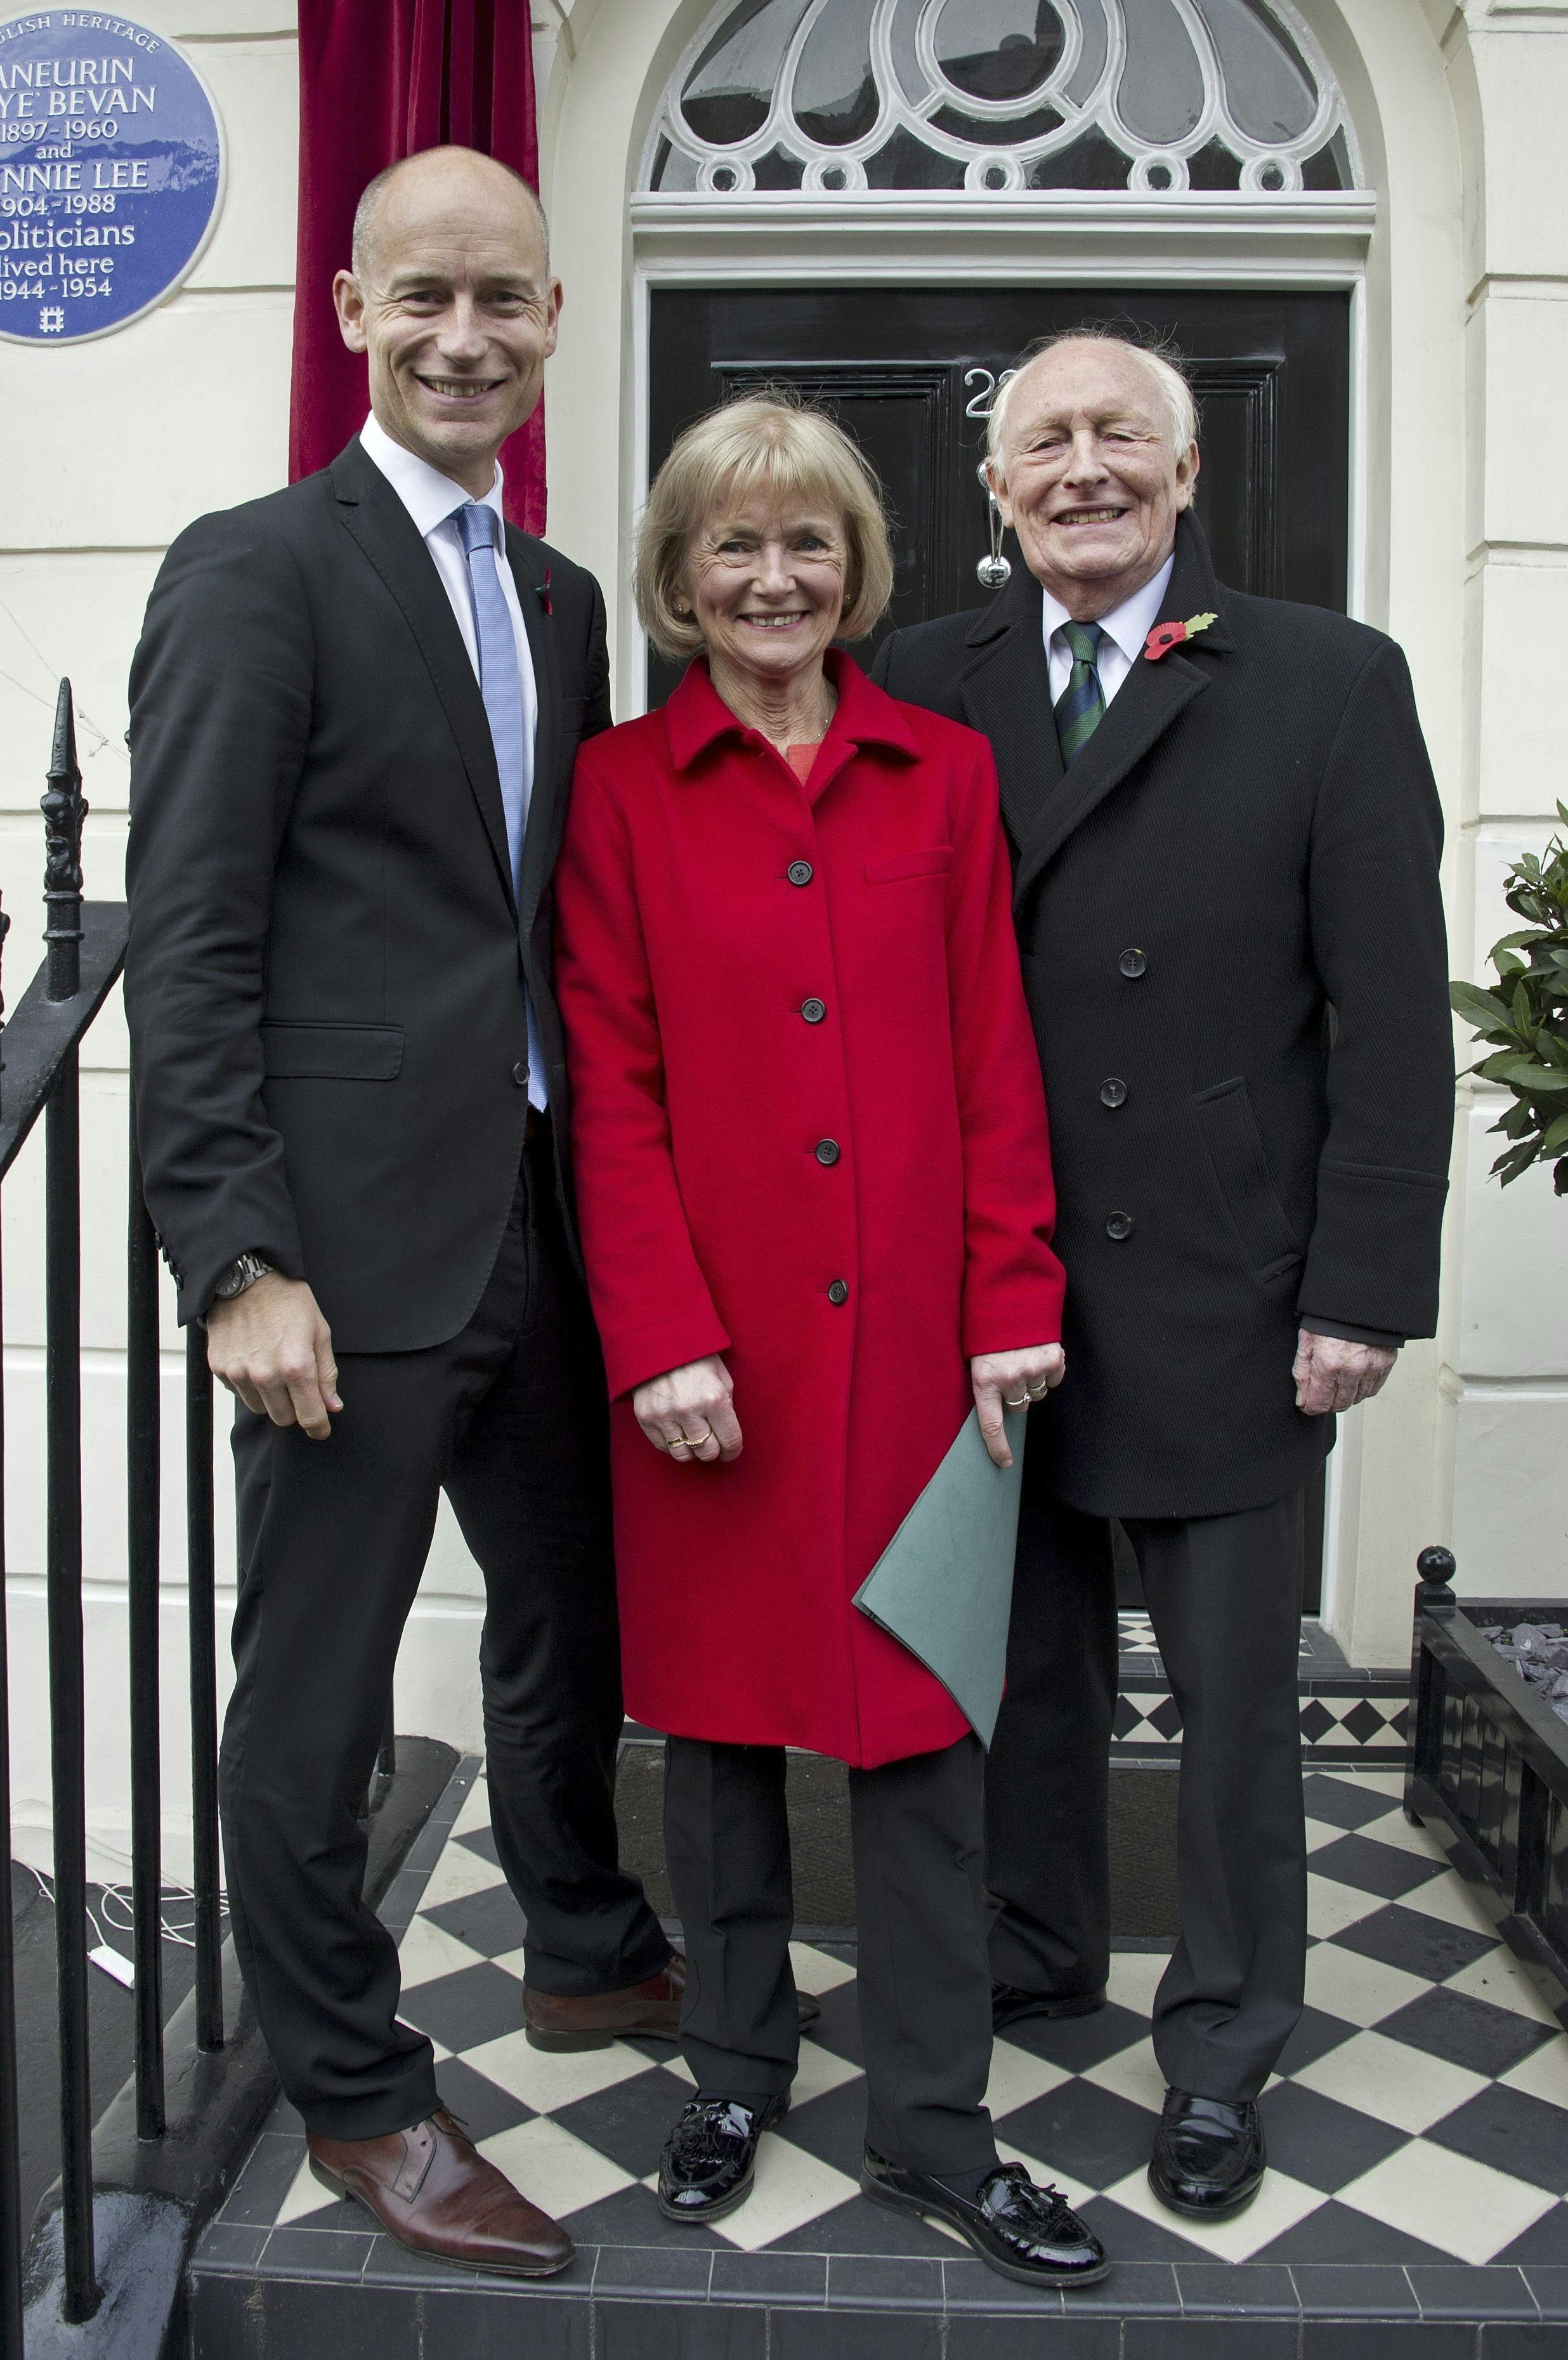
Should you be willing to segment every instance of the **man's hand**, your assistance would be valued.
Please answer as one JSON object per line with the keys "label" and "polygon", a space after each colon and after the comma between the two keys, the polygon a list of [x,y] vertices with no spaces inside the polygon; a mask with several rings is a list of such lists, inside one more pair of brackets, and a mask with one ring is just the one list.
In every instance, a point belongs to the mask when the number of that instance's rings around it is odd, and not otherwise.
{"label": "man's hand", "polygon": [[308,1284],[272,1272],[230,1300],[214,1300],[207,1315],[208,1357],[212,1374],[249,1409],[283,1427],[298,1424],[311,1439],[325,1439],[331,1435],[331,1417],[344,1406],[336,1391],[337,1371],[329,1328]]}
{"label": "man's hand", "polygon": [[973,1391],[985,1448],[996,1465],[1006,1469],[1014,1463],[1006,1434],[1004,1410],[1023,1408],[1044,1400],[1051,1390],[1062,1382],[1065,1370],[1064,1352],[1058,1343],[974,1357],[970,1364]]}
{"label": "man's hand", "polygon": [[1376,1395],[1385,1382],[1397,1359],[1397,1349],[1315,1334],[1303,1328],[1299,1332],[1298,1349],[1292,1371],[1296,1388],[1296,1406],[1308,1415],[1342,1413]]}
{"label": "man's hand", "polygon": [[655,1448],[670,1455],[674,1464],[730,1462],[739,1456],[742,1447],[741,1430],[733,1407],[733,1381],[721,1357],[712,1356],[677,1368],[635,1389],[632,1407],[643,1432]]}

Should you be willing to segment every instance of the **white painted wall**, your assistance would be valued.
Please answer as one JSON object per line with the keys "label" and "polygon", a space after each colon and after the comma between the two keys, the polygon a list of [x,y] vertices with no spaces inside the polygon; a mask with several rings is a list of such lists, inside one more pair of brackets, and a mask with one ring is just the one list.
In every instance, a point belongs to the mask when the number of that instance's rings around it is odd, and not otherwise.
{"label": "white painted wall", "polygon": [[[1505,923],[1498,882],[1509,857],[1543,841],[1557,792],[1563,638],[1568,624],[1568,445],[1556,429],[1568,353],[1568,221],[1557,198],[1556,133],[1568,113],[1568,0],[1310,0],[1306,11],[1351,97],[1379,200],[1366,269],[1365,613],[1405,641],[1452,824],[1448,876],[1456,970],[1472,971]],[[297,62],[292,0],[136,0],[142,17],[186,44],[216,94],[231,148],[223,217],[196,274],[163,308],[120,333],[73,350],[0,345],[0,400],[10,461],[0,522],[0,890],[14,923],[4,965],[13,1008],[39,952],[42,785],[56,678],[69,672],[81,696],[89,891],[118,894],[125,818],[125,680],[147,588],[168,540],[193,516],[283,483],[293,262]],[[1409,1351],[1386,1397],[1349,1425],[1338,1491],[1334,1627],[1360,1661],[1403,1657],[1414,1551],[1452,1529],[1467,1587],[1568,1591],[1568,1537],[1557,1467],[1568,1459],[1568,1214],[1538,1176],[1502,1195],[1484,1179],[1495,1105],[1465,1098],[1442,1337]],[[569,299],[550,389],[551,531],[610,587],[621,710],[632,709],[637,670],[625,590],[630,520],[640,492],[631,180],[657,94],[707,0],[537,0],[542,175]],[[125,1791],[122,1379],[125,1095],[123,1026],[112,1009],[89,1041],[83,1109],[90,1811],[103,1868],[125,1858]],[[48,1744],[42,1584],[40,1172],[32,1149],[5,1188],[7,1550],[17,1851],[47,1863]],[[398,1669],[399,1727],[477,1742],[478,1577],[444,1516]],[[166,1325],[166,1842],[178,1874],[186,1829],[180,1337]],[[968,267],[902,231],[898,268]],[[222,1579],[232,1582],[224,1452],[219,1460]],[[1073,233],[1081,272],[1094,268],[1104,235],[1082,223]]]}

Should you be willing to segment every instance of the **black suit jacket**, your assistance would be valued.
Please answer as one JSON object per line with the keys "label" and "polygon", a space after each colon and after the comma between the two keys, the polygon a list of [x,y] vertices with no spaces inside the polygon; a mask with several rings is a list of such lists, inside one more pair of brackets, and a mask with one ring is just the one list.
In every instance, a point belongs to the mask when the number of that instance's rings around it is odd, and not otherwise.
{"label": "black suit jacket", "polygon": [[594,579],[554,550],[508,527],[506,540],[538,682],[539,727],[518,907],[513,898],[498,775],[480,690],[441,579],[408,510],[355,439],[328,469],[268,497],[197,521],[171,547],[153,590],[131,681],[130,938],[125,989],[147,1200],[179,1284],[181,1318],[201,1317],[226,1264],[248,1249],[311,1284],[341,1351],[408,1350],[450,1339],[473,1313],[490,1272],[517,1177],[526,1110],[526,982],[542,1034],[558,1155],[567,1154],[566,1071],[551,977],[550,890],[577,744],[609,723],[604,605]]}
{"label": "black suit jacket", "polygon": [[1060,1206],[1056,1243],[1068,1272],[1067,1380],[1030,1433],[1060,1496],[1093,1513],[1189,1517],[1265,1504],[1307,1480],[1333,1441],[1333,1421],[1298,1413],[1290,1374],[1299,1320],[1408,1337],[1432,1333],[1454,1095],[1440,862],[1442,818],[1402,652],[1383,635],[1323,610],[1240,595],[1217,585],[1200,527],[1184,515],[1162,620],[1215,611],[1216,623],[1157,662],[1136,661],[1090,744],[1064,775],[1053,725],[1039,585],[1023,568],[991,606],[895,634],[881,649],[875,674],[890,692],[971,724],[992,741],[1015,868],[1017,929],[1049,1097]]}

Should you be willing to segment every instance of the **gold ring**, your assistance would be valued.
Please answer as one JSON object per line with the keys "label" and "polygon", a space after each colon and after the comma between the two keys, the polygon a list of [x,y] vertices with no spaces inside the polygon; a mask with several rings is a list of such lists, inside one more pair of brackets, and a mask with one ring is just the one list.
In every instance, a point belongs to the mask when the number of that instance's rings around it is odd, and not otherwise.
{"label": "gold ring", "polygon": [[684,1450],[690,1448],[687,1438],[683,1435],[670,1440],[666,1446],[669,1452],[672,1455],[678,1451]]}
{"label": "gold ring", "polygon": [[1027,1392],[1025,1396],[1017,1401],[1003,1397],[1004,1406],[1007,1409],[1016,1411],[1027,1407],[1031,1397]]}

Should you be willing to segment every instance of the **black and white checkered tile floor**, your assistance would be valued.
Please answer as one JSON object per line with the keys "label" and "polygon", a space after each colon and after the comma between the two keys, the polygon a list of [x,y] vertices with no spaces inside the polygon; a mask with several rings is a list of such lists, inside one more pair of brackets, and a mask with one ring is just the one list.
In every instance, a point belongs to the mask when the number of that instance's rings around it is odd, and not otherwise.
{"label": "black and white checkered tile floor", "polygon": [[[989,2096],[1001,2147],[1065,2189],[1119,2262],[1393,2266],[1515,2264],[1528,2271],[1568,2264],[1568,2056],[1545,1990],[1513,1959],[1431,1837],[1404,1821],[1394,1774],[1308,1774],[1311,1904],[1306,2014],[1263,2101],[1272,2169],[1258,2202],[1236,2221],[1206,2229],[1178,2223],[1149,2195],[1144,2173],[1163,2088],[1149,2038],[1149,2006],[1164,1959],[1153,1946],[1116,1951],[1107,2009],[1068,2024],[1025,2026],[996,2045]],[[852,1946],[797,1943],[796,1979],[822,1997],[822,2019],[803,2044],[791,2114],[764,2143],[754,2196],[705,2234],[664,2224],[651,2193],[660,2145],[691,2083],[676,2052],[655,2042],[558,2057],[530,2049],[521,2031],[521,1920],[495,1864],[484,1777],[475,1776],[445,1838],[426,1844],[430,1874],[401,1940],[405,2015],[436,2043],[443,2096],[496,2164],[566,2223],[580,2245],[898,2257],[944,2251],[939,2233],[870,2208],[855,2186],[864,2114]],[[299,2119],[279,2104],[210,2235],[214,2252],[241,2233],[261,2267],[351,2249],[372,2242],[364,2214],[325,2199],[306,2169]]]}

